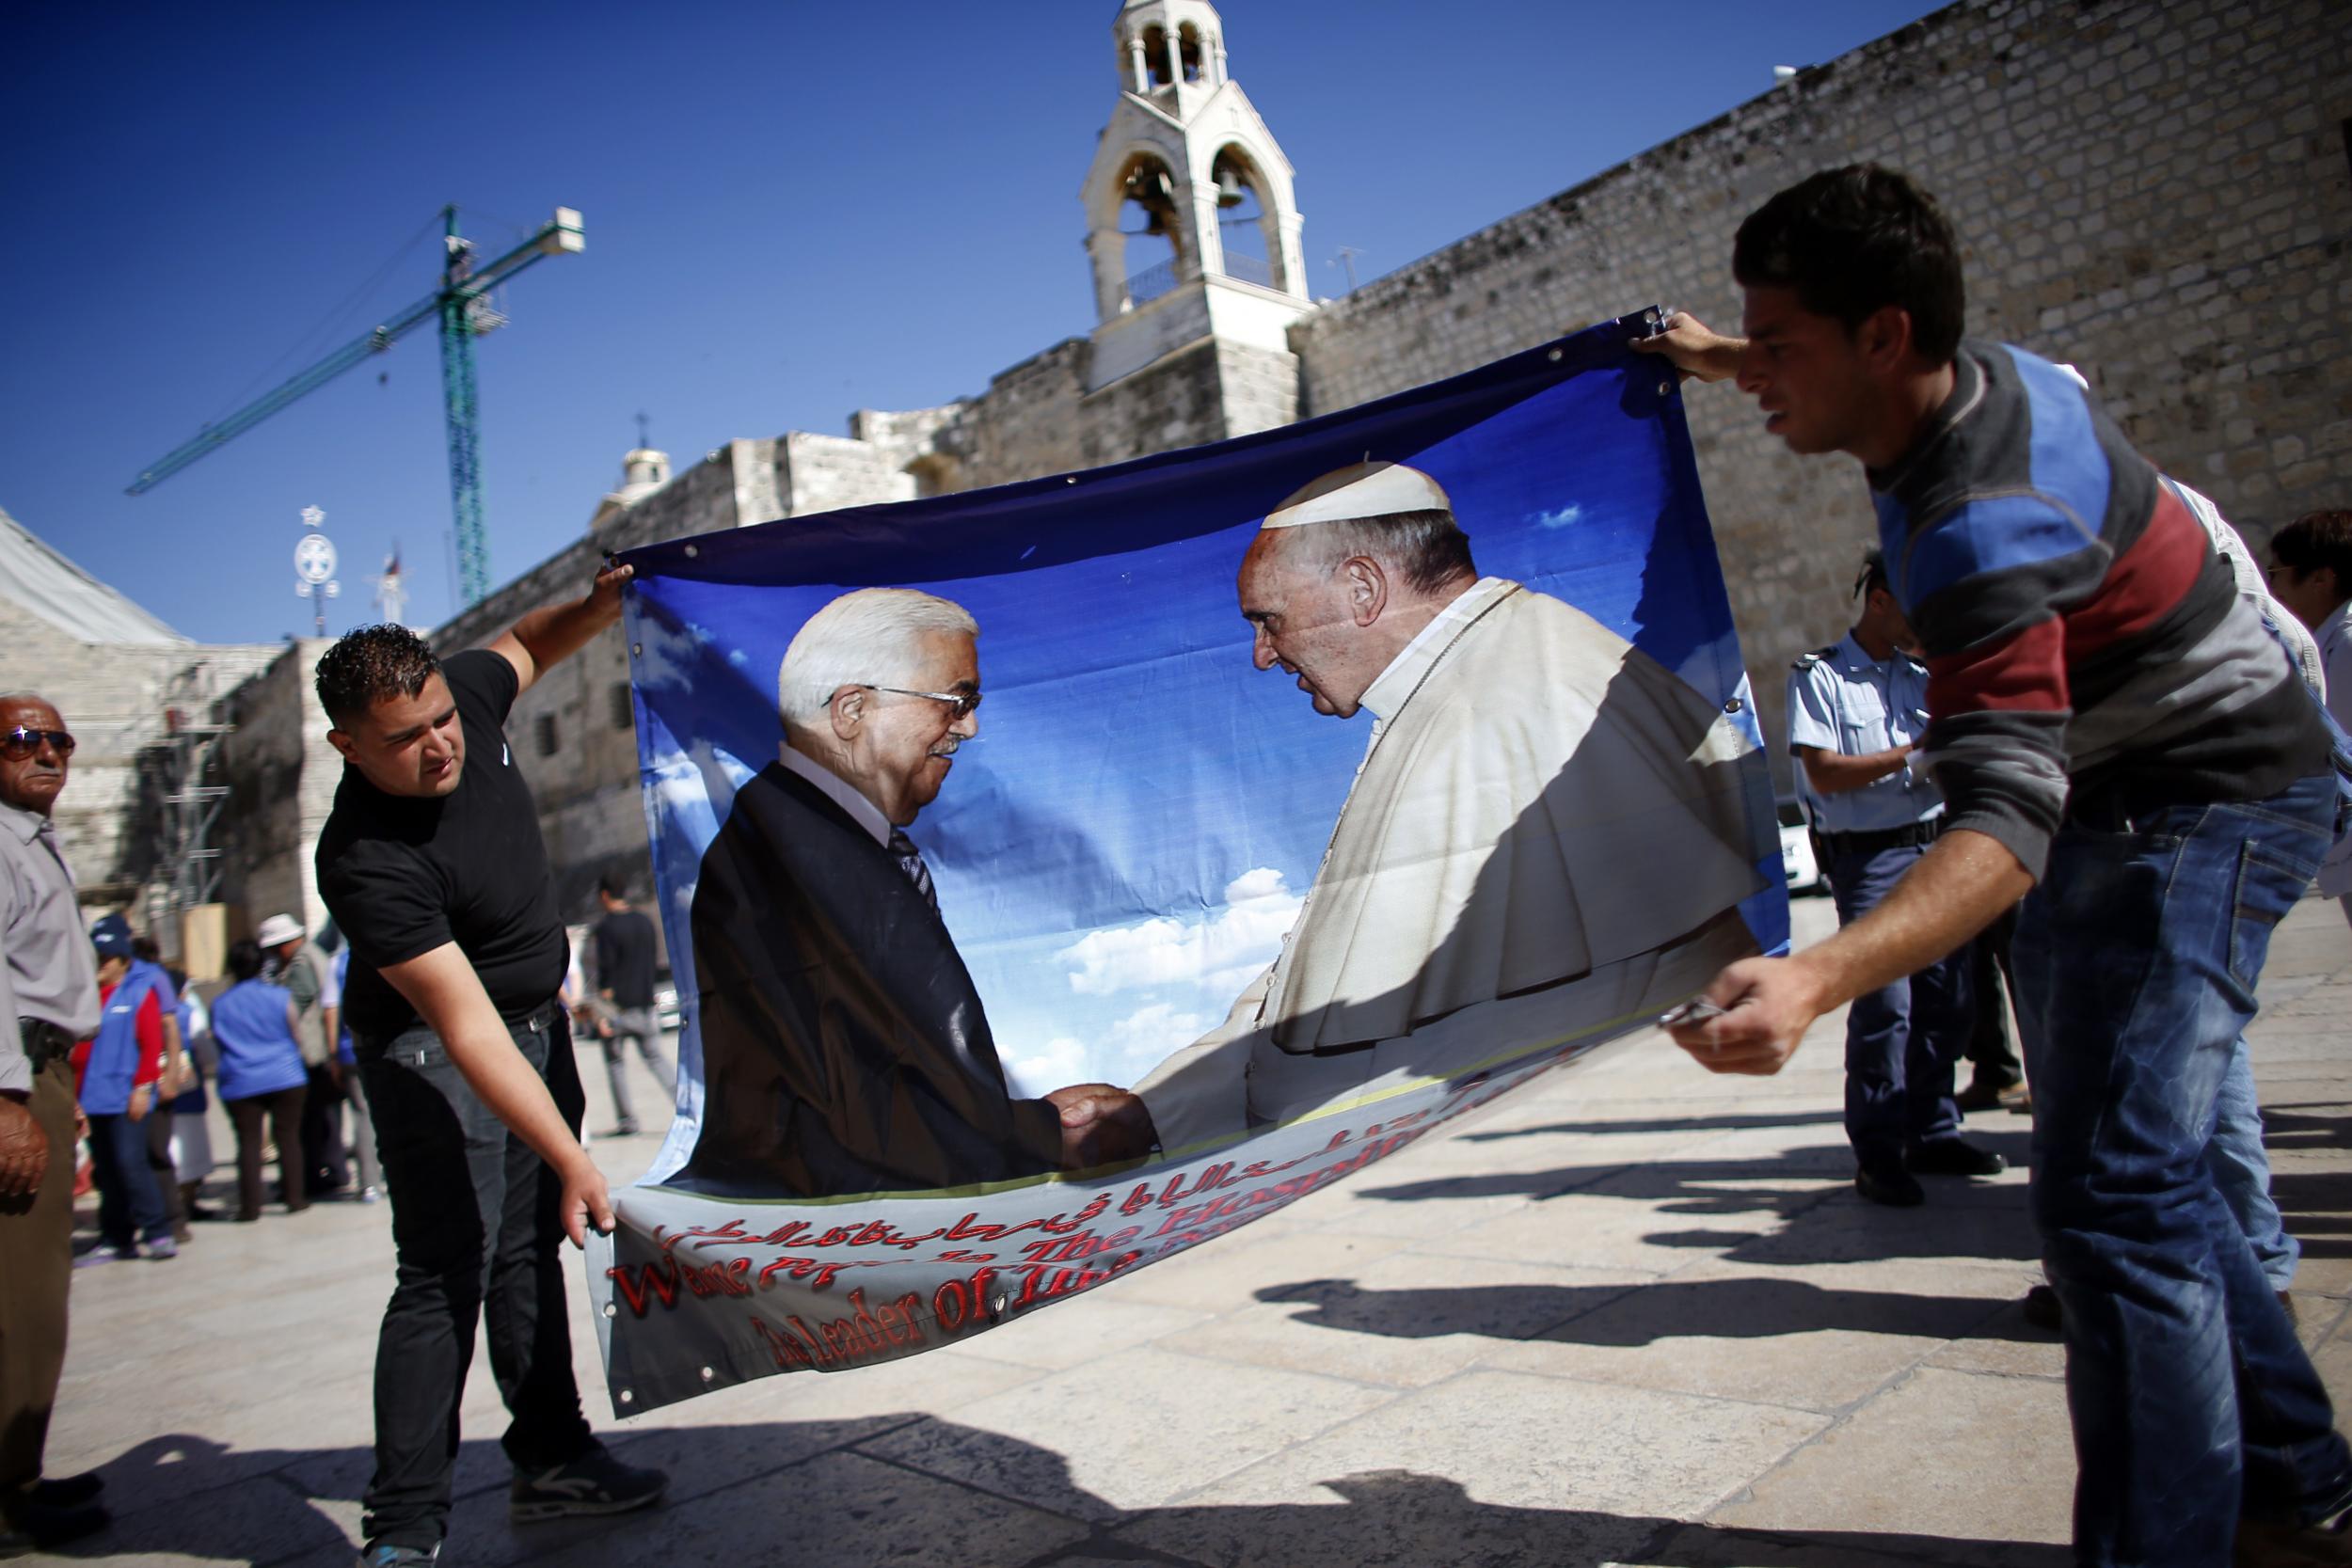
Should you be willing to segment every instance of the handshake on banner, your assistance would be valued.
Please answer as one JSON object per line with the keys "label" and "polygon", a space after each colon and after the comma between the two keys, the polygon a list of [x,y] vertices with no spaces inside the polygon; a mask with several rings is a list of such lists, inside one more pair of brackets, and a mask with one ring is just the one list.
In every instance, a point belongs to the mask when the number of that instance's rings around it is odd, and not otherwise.
{"label": "handshake on banner", "polygon": [[1084,1169],[1140,1158],[1152,1152],[1158,1141],[1152,1120],[1142,1101],[1135,1093],[1104,1083],[1069,1085],[1050,1092],[1043,1098],[1060,1111],[1062,1164],[1064,1169]]}

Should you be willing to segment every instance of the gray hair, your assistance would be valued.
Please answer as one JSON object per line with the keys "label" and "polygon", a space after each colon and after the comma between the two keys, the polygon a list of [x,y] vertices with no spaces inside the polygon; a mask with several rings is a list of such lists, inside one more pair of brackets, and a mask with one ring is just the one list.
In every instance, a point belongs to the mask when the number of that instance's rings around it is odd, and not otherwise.
{"label": "gray hair", "polygon": [[1449,510],[1430,509],[1369,517],[1343,519],[1301,525],[1292,531],[1300,535],[1295,560],[1302,565],[1327,572],[1353,556],[1369,556],[1401,578],[1418,593],[1433,593],[1462,575],[1476,576],[1469,540]]}
{"label": "gray hair", "polygon": [[789,643],[778,672],[778,710],[787,725],[812,726],[819,721],[838,689],[850,686],[903,684],[913,680],[917,657],[915,645],[924,632],[943,632],[977,638],[979,627],[968,611],[950,601],[912,589],[876,588],[852,591],[828,603],[803,625]]}

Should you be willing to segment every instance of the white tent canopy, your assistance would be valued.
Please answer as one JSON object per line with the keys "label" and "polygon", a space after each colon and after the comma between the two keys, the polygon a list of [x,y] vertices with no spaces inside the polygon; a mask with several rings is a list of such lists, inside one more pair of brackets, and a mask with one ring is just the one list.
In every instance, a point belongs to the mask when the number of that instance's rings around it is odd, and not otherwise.
{"label": "white tent canopy", "polygon": [[22,526],[0,508],[0,595],[78,641],[90,644],[185,645],[191,641],[111,587],[98,580]]}

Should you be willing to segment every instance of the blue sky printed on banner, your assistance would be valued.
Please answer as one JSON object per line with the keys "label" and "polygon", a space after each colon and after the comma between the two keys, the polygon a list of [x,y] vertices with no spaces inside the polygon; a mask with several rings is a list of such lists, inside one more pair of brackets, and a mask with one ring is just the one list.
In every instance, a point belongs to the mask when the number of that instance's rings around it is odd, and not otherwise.
{"label": "blue sky printed on banner", "polygon": [[[977,618],[985,707],[939,799],[911,830],[934,872],[943,912],[986,1004],[1000,1054],[1023,1093],[1094,1079],[1127,1085],[1223,1018],[1234,996],[1274,956],[1311,879],[1369,736],[1369,715],[1345,722],[1316,714],[1287,675],[1255,671],[1234,593],[1235,568],[1265,512],[1298,484],[1366,455],[1422,467],[1447,489],[1484,574],[1512,578],[1579,606],[1719,703],[1745,702],[1746,687],[1678,399],[1658,364],[1623,347],[1629,327],[1612,323],[1452,381],[1297,426],[1104,469],[958,496],[813,516],[638,549],[628,616],[648,815],[667,935],[690,1013],[681,1055],[695,1060],[687,912],[701,857],[738,784],[775,756],[775,669],[799,625],[840,592],[875,584],[920,588],[958,601]],[[1786,942],[1787,916],[1762,757],[1756,757],[1755,855],[1773,886],[1743,909],[1766,949]],[[657,1171],[691,1148],[692,1101]]]}

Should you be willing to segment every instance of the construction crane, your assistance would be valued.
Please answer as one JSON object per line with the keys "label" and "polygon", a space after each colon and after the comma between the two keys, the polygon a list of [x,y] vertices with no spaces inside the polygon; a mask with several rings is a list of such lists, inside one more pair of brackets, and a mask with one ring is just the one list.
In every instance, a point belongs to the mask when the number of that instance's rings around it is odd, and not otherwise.
{"label": "construction crane", "polygon": [[450,471],[462,596],[469,608],[486,596],[490,586],[488,549],[480,497],[478,413],[472,340],[505,323],[486,297],[489,292],[543,257],[580,251],[584,246],[580,214],[559,206],[551,219],[520,244],[478,269],[473,264],[474,245],[458,233],[456,207],[443,208],[445,263],[439,289],[226,419],[212,425],[140,473],[126,493],[136,496],[377,353],[431,319],[439,324]]}

